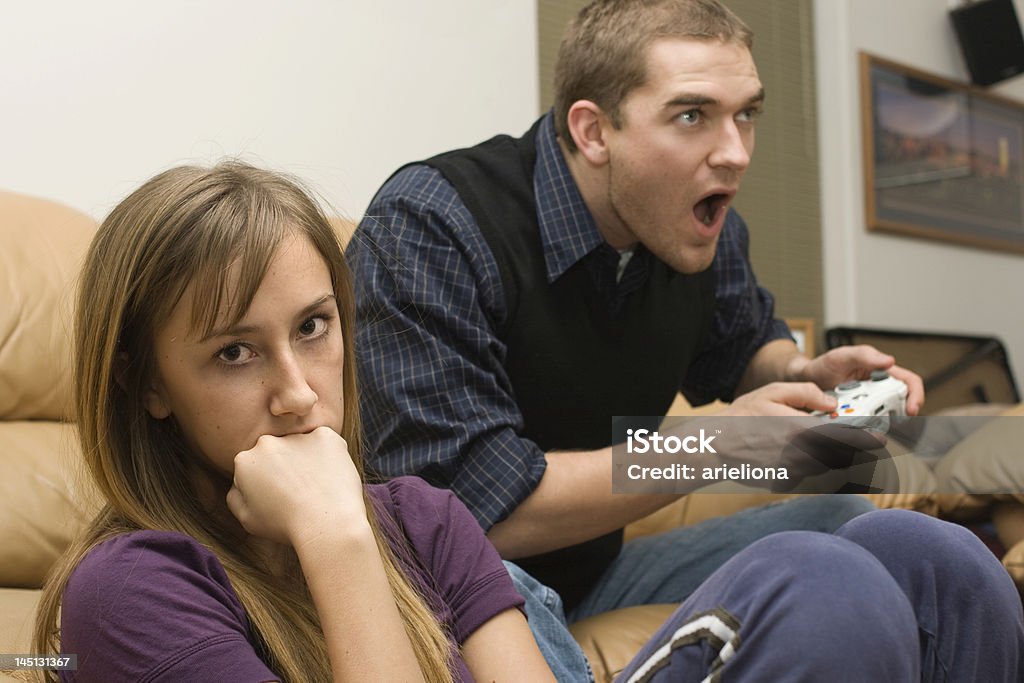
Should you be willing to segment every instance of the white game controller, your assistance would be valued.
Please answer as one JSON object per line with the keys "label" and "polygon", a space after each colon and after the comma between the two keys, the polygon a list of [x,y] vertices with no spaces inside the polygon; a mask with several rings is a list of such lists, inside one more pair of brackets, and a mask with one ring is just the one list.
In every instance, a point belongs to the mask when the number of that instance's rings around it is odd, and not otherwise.
{"label": "white game controller", "polygon": [[905,403],[908,391],[905,383],[891,376],[884,369],[872,372],[869,380],[845,382],[837,386],[831,394],[837,398],[837,407],[833,412],[814,411],[812,415],[821,416],[829,420],[839,420],[844,423],[880,431],[888,431],[891,417],[906,417]]}

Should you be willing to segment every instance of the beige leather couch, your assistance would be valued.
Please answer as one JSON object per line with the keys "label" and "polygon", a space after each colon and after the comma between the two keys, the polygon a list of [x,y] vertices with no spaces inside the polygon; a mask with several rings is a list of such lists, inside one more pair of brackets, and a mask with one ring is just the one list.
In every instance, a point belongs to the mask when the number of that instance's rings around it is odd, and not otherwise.
{"label": "beige leather couch", "polygon": [[[69,330],[76,272],[96,226],[91,218],[57,203],[0,191],[0,653],[28,653],[35,607],[46,573],[74,535],[96,509],[95,496],[91,494],[82,471],[69,408],[70,372]],[[668,605],[620,610],[573,625],[573,632],[588,653],[599,681],[610,680],[673,609]],[[745,495],[693,495],[626,529],[629,538],[735,511],[768,500],[765,494]],[[906,507],[934,513],[938,505],[932,496],[876,498],[880,505]],[[973,510],[985,510],[991,501],[976,498]],[[17,680],[0,671],[0,681]],[[688,407],[679,402],[676,412],[688,412]],[[1024,538],[1023,516],[1019,525]]]}
{"label": "beige leather couch", "polygon": [[59,204],[0,191],[0,653],[27,653],[38,589],[47,572],[88,514],[87,496],[77,493],[74,433],[69,421],[69,379],[68,326],[70,319],[72,284],[95,224],[89,217]]}

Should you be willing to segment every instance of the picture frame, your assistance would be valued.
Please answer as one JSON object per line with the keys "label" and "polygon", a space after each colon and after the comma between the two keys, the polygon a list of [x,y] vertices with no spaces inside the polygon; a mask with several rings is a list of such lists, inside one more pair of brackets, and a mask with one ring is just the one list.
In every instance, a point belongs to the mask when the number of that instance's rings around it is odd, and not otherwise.
{"label": "picture frame", "polygon": [[1024,253],[1024,104],[863,52],[860,61],[866,220],[868,230],[921,237],[983,248]]}
{"label": "picture frame", "polygon": [[789,328],[799,350],[807,356],[811,358],[815,357],[816,345],[815,326],[815,322],[813,318],[807,318],[785,317],[785,322]]}

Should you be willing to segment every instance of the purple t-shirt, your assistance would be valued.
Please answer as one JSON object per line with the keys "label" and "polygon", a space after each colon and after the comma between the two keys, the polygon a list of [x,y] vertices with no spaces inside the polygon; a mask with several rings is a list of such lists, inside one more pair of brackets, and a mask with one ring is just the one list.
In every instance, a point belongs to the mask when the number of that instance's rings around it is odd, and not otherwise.
{"label": "purple t-shirt", "polygon": [[[62,601],[62,653],[78,655],[78,672],[62,672],[62,681],[123,681],[271,681],[279,679],[255,653],[255,640],[245,613],[220,562],[213,553],[185,534],[161,531],[137,531],[112,538],[93,549],[72,573]],[[381,485],[367,487],[380,513],[390,512],[402,529],[424,570],[416,579],[433,594],[427,596],[460,645],[481,625],[502,611],[524,605],[497,554],[470,513],[450,491],[433,488],[418,478],[402,477]],[[472,681],[465,663],[457,656],[457,680]]]}

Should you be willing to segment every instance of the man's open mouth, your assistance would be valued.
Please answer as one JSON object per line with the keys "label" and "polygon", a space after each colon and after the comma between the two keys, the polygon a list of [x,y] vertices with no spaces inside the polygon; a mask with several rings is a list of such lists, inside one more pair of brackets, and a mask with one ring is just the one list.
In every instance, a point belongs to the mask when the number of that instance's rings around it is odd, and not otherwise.
{"label": "man's open mouth", "polygon": [[731,198],[729,194],[715,193],[702,198],[694,207],[694,214],[698,220],[706,226],[712,225],[718,217],[721,210],[726,207]]}

